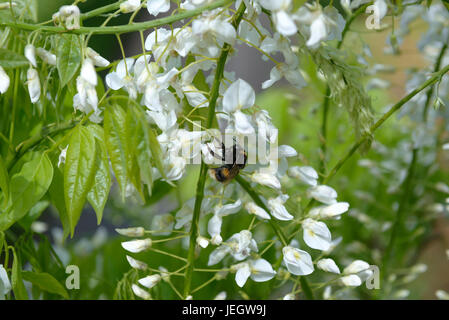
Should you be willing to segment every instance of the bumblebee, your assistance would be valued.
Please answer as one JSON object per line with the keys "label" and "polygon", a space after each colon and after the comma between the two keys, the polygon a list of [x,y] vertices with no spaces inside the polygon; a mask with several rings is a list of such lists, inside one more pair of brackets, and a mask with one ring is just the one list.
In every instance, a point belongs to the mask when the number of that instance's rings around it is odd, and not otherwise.
{"label": "bumblebee", "polygon": [[246,166],[247,160],[247,155],[246,151],[235,143],[232,147],[226,149],[222,142],[222,155],[221,157],[216,154],[209,148],[210,153],[216,158],[226,163],[219,167],[209,169],[209,175],[214,179],[219,182],[224,183],[229,183],[232,179],[238,175],[240,171]]}

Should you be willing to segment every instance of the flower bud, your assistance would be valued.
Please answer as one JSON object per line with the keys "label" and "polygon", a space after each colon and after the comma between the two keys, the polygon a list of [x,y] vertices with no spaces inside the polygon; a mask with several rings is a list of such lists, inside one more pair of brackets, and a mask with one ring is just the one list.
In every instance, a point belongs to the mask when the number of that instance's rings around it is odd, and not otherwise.
{"label": "flower bud", "polygon": [[209,245],[209,241],[205,237],[199,236],[198,238],[197,236],[196,242],[200,247],[205,248]]}
{"label": "flower bud", "polygon": [[145,231],[143,227],[137,227],[133,228],[127,228],[119,229],[121,228],[116,228],[115,231],[121,235],[131,237],[138,237],[143,236]]}
{"label": "flower bud", "polygon": [[138,281],[141,285],[146,287],[146,288],[150,289],[159,283],[161,279],[161,276],[158,274],[154,274],[156,275],[151,275],[144,278],[138,280]]}
{"label": "flower bud", "polygon": [[145,300],[151,300],[151,295],[146,291],[141,288],[137,285],[136,284],[132,284],[132,289],[135,295]]}
{"label": "flower bud", "polygon": [[126,257],[131,267],[135,269],[142,270],[146,270],[148,266],[147,265],[146,263],[140,261],[135,259],[130,256],[127,255]]}
{"label": "flower bud", "polygon": [[152,244],[152,240],[149,238],[141,240],[136,240],[124,242],[121,243],[122,247],[126,250],[130,252],[135,253],[141,252],[149,248]]}
{"label": "flower bud", "polygon": [[33,67],[37,67],[36,56],[36,52],[35,47],[31,44],[27,44],[25,47],[24,52],[25,56],[29,61],[32,65]]}
{"label": "flower bud", "polygon": [[105,67],[109,65],[111,63],[106,59],[104,58],[99,54],[95,51],[89,47],[88,47],[86,51],[87,57],[89,57],[93,62],[95,66],[100,67]]}
{"label": "flower bud", "polygon": [[37,55],[45,62],[51,65],[56,65],[56,56],[50,52],[42,48],[37,48],[36,51]]}
{"label": "flower bud", "polygon": [[120,8],[121,12],[126,13],[134,12],[136,10],[140,7],[141,1],[139,0],[128,0],[120,4]]}

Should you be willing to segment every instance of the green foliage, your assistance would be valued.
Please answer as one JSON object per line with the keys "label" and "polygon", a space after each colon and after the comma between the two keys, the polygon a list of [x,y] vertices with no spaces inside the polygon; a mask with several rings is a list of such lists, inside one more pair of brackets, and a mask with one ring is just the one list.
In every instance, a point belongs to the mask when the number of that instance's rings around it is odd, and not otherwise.
{"label": "green foliage", "polygon": [[64,87],[74,76],[78,70],[80,66],[81,60],[81,55],[82,51],[80,45],[80,41],[81,41],[77,35],[67,34],[63,34],[57,38],[57,54],[56,52],[57,60],[57,68],[59,75],[61,87]]}
{"label": "green foliage", "polygon": [[96,171],[95,165],[97,157],[97,150],[95,138],[89,130],[83,126],[77,126],[72,133],[69,142],[64,170],[64,195],[71,235],[73,237],[75,227],[79,219],[89,191],[92,187]]}
{"label": "green foliage", "polygon": [[45,195],[49,187],[53,177],[53,167],[46,153],[38,152],[32,153],[31,160],[24,163],[19,172],[15,173],[11,178],[10,185],[10,197],[5,210],[0,216],[0,230],[5,230],[14,223],[19,220],[28,213],[28,212],[34,205],[38,201]]}
{"label": "green foliage", "polygon": [[47,273],[41,273],[26,271],[22,271],[22,275],[23,279],[30,282],[34,285],[38,286],[42,290],[50,293],[54,293],[59,295],[68,300],[69,296],[65,288],[51,275]]}
{"label": "green foliage", "polygon": [[28,60],[23,56],[13,51],[1,48],[0,49],[0,66],[6,69],[10,69],[24,67],[29,65]]}

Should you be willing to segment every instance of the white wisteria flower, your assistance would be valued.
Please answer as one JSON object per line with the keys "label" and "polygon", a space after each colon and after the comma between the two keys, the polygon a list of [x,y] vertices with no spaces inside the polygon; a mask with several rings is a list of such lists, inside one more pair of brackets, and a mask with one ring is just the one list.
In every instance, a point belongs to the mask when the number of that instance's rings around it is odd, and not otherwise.
{"label": "white wisteria flower", "polygon": [[339,274],[340,274],[340,270],[338,266],[336,264],[334,260],[329,258],[324,258],[326,259],[320,259],[317,263],[317,267],[322,270],[328,272]]}
{"label": "white wisteria flower", "polygon": [[238,233],[236,233],[230,237],[227,241],[223,243],[210,254],[208,262],[208,265],[214,265],[220,262],[227,254],[231,254],[236,261],[241,261],[249,257],[250,253],[258,251],[257,244],[253,238],[252,240],[252,233],[247,230],[243,230]]}
{"label": "white wisteria flower", "polygon": [[161,278],[162,277],[158,274],[154,274],[156,275],[152,275],[139,279],[138,281],[141,285],[149,289],[153,288],[155,286],[160,282]]}
{"label": "white wisteria flower", "polygon": [[140,237],[144,235],[145,231],[146,230],[142,227],[133,227],[131,228],[116,228],[115,231],[121,235],[127,236],[130,237]]}
{"label": "white wisteria flower", "polygon": [[132,268],[140,270],[146,270],[148,268],[147,264],[141,261],[135,259],[130,256],[126,255],[127,260]]}
{"label": "white wisteria flower", "polygon": [[56,55],[42,48],[37,48],[36,51],[37,55],[46,63],[50,65],[56,65]]}
{"label": "white wisteria flower", "polygon": [[214,211],[213,217],[209,220],[208,225],[208,232],[212,238],[220,236],[223,217],[228,215],[237,213],[241,208],[242,203],[240,199],[232,203],[223,205],[219,205],[215,206]]}
{"label": "white wisteria flower", "polygon": [[5,93],[8,89],[10,84],[10,79],[9,77],[3,68],[3,67],[0,66],[0,94],[1,94]]}
{"label": "white wisteria flower", "polygon": [[311,209],[309,212],[309,216],[315,219],[319,219],[332,218],[338,217],[342,214],[348,211],[349,207],[349,203],[345,202],[336,202],[336,203],[328,205],[316,207]]}
{"label": "white wisteria flower", "polygon": [[343,285],[350,287],[356,287],[361,285],[362,284],[362,280],[356,275],[349,275],[347,276],[341,277],[340,280],[341,281]]}
{"label": "white wisteria flower", "polygon": [[86,56],[92,60],[94,65],[98,67],[107,67],[110,63],[108,60],[103,57],[98,53],[96,51],[89,47],[86,48]]}
{"label": "white wisteria flower", "polygon": [[150,294],[151,293],[149,293],[137,285],[136,284],[132,284],[131,288],[132,288],[133,293],[137,296],[145,300],[151,300],[152,298]]}
{"label": "white wisteria flower", "polygon": [[75,5],[65,5],[60,7],[59,11],[54,14],[53,13],[52,19],[57,23],[61,23],[66,29],[70,30],[79,29],[80,27],[80,12],[79,8]]}
{"label": "white wisteria flower", "polygon": [[325,223],[314,220],[310,218],[304,220],[302,225],[304,230],[303,237],[305,243],[311,248],[320,250],[324,251],[328,250],[330,246],[332,241],[330,232],[328,228]]}
{"label": "white wisteria flower", "polygon": [[244,207],[249,212],[247,213],[253,214],[263,219],[271,219],[270,215],[262,208],[257,205],[253,202],[247,202]]}
{"label": "white wisteria flower", "polygon": [[259,259],[255,260],[250,260],[231,266],[231,269],[236,271],[235,281],[239,287],[243,287],[247,281],[250,276],[252,280],[256,282],[263,282],[271,280],[276,274],[276,271],[274,271],[270,263],[264,259]]}
{"label": "white wisteria flower", "polygon": [[[139,8],[141,4],[141,1],[139,0],[128,0],[124,2],[123,1],[120,5],[120,8],[121,12],[126,13],[133,12]],[[155,1],[150,1],[150,3],[153,2]]]}
{"label": "white wisteria flower", "polygon": [[206,238],[202,236],[198,236],[200,237],[197,237],[196,242],[199,246],[203,248],[207,248],[209,244],[209,240]]}
{"label": "white wisteria flower", "polygon": [[245,81],[240,78],[231,85],[229,87],[224,94],[223,99],[223,111],[229,114],[234,125],[236,131],[241,134],[251,134],[255,133],[255,129],[251,123],[251,119],[249,115],[246,114],[241,111],[243,109],[249,108],[253,106],[255,102],[255,93],[252,87]]}
{"label": "white wisteria flower", "polygon": [[12,287],[6,271],[3,265],[4,264],[0,264],[0,300],[4,299],[5,295],[8,294]]}
{"label": "white wisteria flower", "polygon": [[150,14],[156,16],[160,13],[162,13],[166,12],[170,10],[170,0],[150,0],[152,1],[147,1],[147,9]]}
{"label": "white wisteria flower", "polygon": [[59,167],[63,164],[65,163],[67,150],[68,148],[68,146],[67,146],[63,149],[62,149],[58,159],[58,163],[57,166]]}
{"label": "white wisteria flower", "polygon": [[142,239],[129,241],[123,242],[121,244],[124,249],[130,252],[135,253],[141,252],[151,247],[152,243],[152,239],[148,238],[146,239]]}
{"label": "white wisteria flower", "polygon": [[273,198],[268,200],[267,205],[272,215],[279,220],[284,221],[288,221],[293,219],[294,218],[287,210],[284,205],[284,203],[288,200],[289,196],[286,194],[282,194],[275,198]]}
{"label": "white wisteria flower", "polygon": [[335,40],[340,40],[342,32],[346,23],[343,17],[339,14],[337,9],[331,6],[327,6],[324,10],[319,4],[312,4],[306,4],[299,9],[295,15],[295,19],[299,22],[301,33],[308,38],[306,45],[312,48],[317,48],[321,41],[337,39]]}
{"label": "white wisteria flower", "polygon": [[36,68],[37,66],[36,55],[36,51],[35,47],[31,44],[27,44],[25,47],[24,52],[25,56],[32,65],[32,66]]}
{"label": "white wisteria flower", "polygon": [[311,274],[314,270],[313,263],[310,254],[305,251],[295,248],[291,246],[287,246],[282,249],[283,255],[283,260],[289,272],[295,275],[306,275]]}
{"label": "white wisteria flower", "polygon": [[34,103],[38,102],[40,97],[41,91],[41,87],[39,77],[37,70],[33,69],[34,68],[29,68],[27,72],[27,81],[28,89],[30,97],[32,103]]}
{"label": "white wisteria flower", "polygon": [[258,0],[262,7],[273,12],[273,21],[276,27],[277,31],[281,34],[285,36],[291,36],[297,32],[297,27],[295,23],[294,18],[289,13],[292,8],[292,0],[280,0],[276,1],[268,0]]}
{"label": "white wisteria flower", "polygon": [[322,203],[330,205],[336,203],[337,193],[334,189],[328,186],[324,185],[319,185],[308,189],[308,195],[318,201]]}
{"label": "white wisteria flower", "polygon": [[303,167],[295,166],[291,166],[293,167],[289,167],[287,173],[290,177],[295,178],[301,181],[307,185],[314,187],[317,185],[317,181],[319,177],[317,171],[316,173],[315,169],[309,166],[301,166]]}

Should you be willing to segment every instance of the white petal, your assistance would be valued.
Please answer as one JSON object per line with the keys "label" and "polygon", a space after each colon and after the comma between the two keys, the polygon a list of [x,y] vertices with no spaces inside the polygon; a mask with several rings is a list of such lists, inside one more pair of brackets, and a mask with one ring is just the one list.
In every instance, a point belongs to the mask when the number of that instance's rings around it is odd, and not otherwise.
{"label": "white petal", "polygon": [[292,157],[297,156],[297,151],[292,147],[288,145],[282,145],[278,147],[278,157],[282,158],[283,157]]}
{"label": "white petal", "polygon": [[308,190],[309,195],[316,200],[323,203],[327,204],[331,204],[336,203],[337,193],[334,189],[328,186],[324,185],[319,185],[317,186],[312,188]]}
{"label": "white petal", "polygon": [[138,260],[135,259],[130,256],[127,255],[126,257],[131,267],[136,269],[143,270],[147,269],[147,264]]}
{"label": "white petal", "polygon": [[281,189],[281,185],[278,179],[274,174],[266,172],[262,172],[256,171],[251,176],[251,180],[255,182],[269,187],[272,188],[280,190]]}
{"label": "white petal", "polygon": [[226,91],[223,98],[223,108],[225,112],[231,113],[237,110],[244,108],[248,108],[253,106],[255,102],[255,93],[251,86],[245,81],[241,79],[236,80]]}
{"label": "white petal", "polygon": [[293,219],[294,218],[287,210],[283,204],[286,201],[281,197],[283,196],[278,196],[277,198],[273,199],[269,199],[267,205],[270,210],[271,214],[276,218],[282,221],[288,221]]}
{"label": "white petal", "polygon": [[353,262],[348,266],[344,269],[344,273],[347,274],[355,274],[366,270],[370,268],[370,266],[367,262],[360,260],[356,260]]}
{"label": "white petal", "polygon": [[296,33],[297,32],[297,28],[295,23],[291,17],[284,11],[279,11],[274,14],[274,15],[273,19],[276,26],[277,31],[281,34],[285,36],[290,36]]}
{"label": "white petal", "polygon": [[28,89],[30,97],[31,103],[35,103],[39,100],[41,91],[40,93],[41,88],[38,73],[35,69],[31,68],[27,70],[27,79]]}
{"label": "white petal", "polygon": [[113,90],[118,90],[123,87],[123,80],[116,72],[112,72],[108,74],[107,74],[105,79],[106,81],[107,86]]}
{"label": "white petal", "polygon": [[308,218],[309,219],[304,220],[303,225],[304,231],[303,238],[306,244],[310,247],[314,249],[322,250],[324,251],[329,249],[331,245],[331,234],[325,223],[316,221],[312,219]]}
{"label": "white petal", "polygon": [[276,273],[273,269],[270,263],[264,259],[258,259],[256,260],[251,262],[251,279],[257,282],[264,282],[272,279],[276,274]]}
{"label": "white petal", "polygon": [[345,286],[356,287],[361,285],[362,283],[361,278],[356,275],[349,275],[341,278],[340,279],[340,280]]}
{"label": "white petal", "polygon": [[154,274],[156,275],[151,275],[144,278],[138,280],[139,283],[147,288],[151,289],[153,287],[161,280],[161,276],[158,274]]}
{"label": "white petal", "polygon": [[258,216],[263,219],[271,219],[270,215],[262,208],[258,206],[253,202],[250,202],[245,204],[245,209],[251,214],[257,215]]}
{"label": "white petal", "polygon": [[235,280],[237,284],[239,287],[243,287],[247,280],[251,274],[250,266],[246,263],[243,266],[238,269],[236,273]]}
{"label": "white petal", "polygon": [[80,74],[83,79],[91,84],[91,85],[96,86],[97,84],[97,74],[94,67],[93,62],[90,58],[86,58],[83,63],[82,65]]}
{"label": "white petal", "polygon": [[170,0],[151,0],[147,2],[147,9],[150,14],[155,16],[162,12],[166,12],[169,11],[170,7]]}
{"label": "white petal", "polygon": [[145,250],[152,246],[152,240],[148,238],[148,239],[139,240],[135,240],[124,242],[121,243],[122,247],[126,250],[133,253],[137,253]]}
{"label": "white petal", "polygon": [[288,169],[288,175],[292,177],[300,180],[306,184],[312,186],[316,186],[317,184],[318,174],[312,167],[308,166],[299,167],[297,166],[293,166]]}
{"label": "white petal", "polygon": [[134,227],[132,228],[116,228],[115,231],[121,235],[127,236],[130,237],[140,237],[144,235],[144,231],[145,231],[143,227]]}
{"label": "white petal", "polygon": [[209,220],[208,225],[208,233],[209,233],[211,237],[214,237],[216,235],[220,235],[221,231],[222,222],[222,218],[220,215],[216,214],[214,214],[212,218]]}
{"label": "white petal", "polygon": [[295,275],[306,275],[311,274],[314,270],[313,263],[310,255],[305,251],[289,246],[283,248],[283,260],[286,265],[289,272]]}
{"label": "white petal", "polygon": [[9,87],[10,83],[10,79],[9,77],[3,68],[0,65],[0,93],[2,94],[6,92]]}
{"label": "white petal", "polygon": [[11,284],[6,271],[2,264],[0,264],[0,289],[1,287],[2,291],[0,291],[0,297],[4,296],[9,293],[9,292],[11,289]]}
{"label": "white petal", "polygon": [[228,246],[222,245],[211,252],[210,256],[209,254],[208,266],[210,266],[214,265],[218,263],[230,252],[230,248]]}
{"label": "white petal", "polygon": [[223,205],[224,206],[217,206],[215,209],[215,214],[222,216],[224,216],[236,213],[241,209],[241,205],[242,203],[240,199],[232,203]]}
{"label": "white petal", "polygon": [[145,300],[149,300],[151,299],[151,295],[147,292],[141,288],[137,285],[136,284],[132,284],[132,290],[135,295]]}
{"label": "white petal", "polygon": [[29,60],[33,67],[37,67],[36,56],[35,51],[35,47],[31,44],[27,44],[24,51],[25,53],[25,57]]}
{"label": "white petal", "polygon": [[236,111],[235,113],[234,111],[235,124],[235,128],[237,132],[243,135],[248,135],[256,133],[250,121],[250,116],[249,116],[245,114],[240,111]]}
{"label": "white petal", "polygon": [[325,18],[322,14],[319,18],[315,19],[311,25],[310,29],[310,33],[311,33],[310,37],[306,43],[307,46],[312,47],[314,46],[327,37],[327,31],[328,33],[325,23]]}
{"label": "white petal", "polygon": [[333,260],[329,258],[325,259],[322,259],[317,262],[317,267],[322,270],[325,271],[333,273],[340,274],[340,271],[334,260]]}

